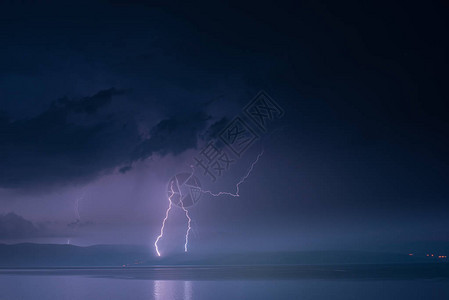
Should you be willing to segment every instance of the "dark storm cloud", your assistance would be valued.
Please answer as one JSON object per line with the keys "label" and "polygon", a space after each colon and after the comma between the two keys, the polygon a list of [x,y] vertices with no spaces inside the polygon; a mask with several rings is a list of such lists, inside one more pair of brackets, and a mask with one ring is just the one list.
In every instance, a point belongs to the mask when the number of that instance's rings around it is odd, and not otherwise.
{"label": "dark storm cloud", "polygon": [[97,112],[100,108],[110,103],[112,96],[121,95],[126,92],[119,90],[114,89],[116,88],[112,88],[107,90],[103,90],[91,97],[87,97],[82,99],[78,101],[71,101],[66,99],[62,99],[56,102],[56,106],[60,105],[62,109],[68,112],[72,111],[76,113],[80,113],[93,114]]}
{"label": "dark storm cloud", "polygon": [[0,215],[0,239],[17,238],[26,238],[38,236],[40,234],[40,230],[31,222],[16,214],[12,212],[4,215]]}
{"label": "dark storm cloud", "polygon": [[121,172],[123,174],[131,170],[133,168],[130,166],[123,166],[125,167],[121,167],[119,170],[119,172]]}
{"label": "dark storm cloud", "polygon": [[198,133],[206,128],[207,122],[211,117],[203,112],[198,112],[187,115],[177,116],[172,118],[163,120],[151,129],[149,138],[141,143],[134,152],[132,158],[134,160],[144,159],[155,153],[162,155],[165,155],[169,153],[178,154],[187,149],[196,147],[198,137]]}
{"label": "dark storm cloud", "polygon": [[54,102],[47,110],[32,118],[16,120],[9,120],[5,114],[0,118],[0,187],[15,187],[34,186],[44,183],[58,183],[93,175],[109,167],[113,166],[120,161],[120,151],[116,151],[116,143],[127,144],[122,139],[127,136],[123,129],[117,130],[120,126],[114,118],[108,115],[99,115],[98,111],[108,106],[113,98],[124,93],[113,88],[101,91],[92,96],[77,100],[60,99]]}
{"label": "dark storm cloud", "polygon": [[229,118],[225,117],[222,118],[209,126],[203,137],[205,140],[209,140],[217,138],[221,130],[223,130],[229,121],[230,121]]}
{"label": "dark storm cloud", "polygon": [[30,188],[55,185],[85,181],[110,171],[118,167],[121,174],[131,170],[131,165],[134,161],[146,159],[154,154],[163,155],[171,154],[177,155],[190,148],[195,148],[201,132],[207,129],[210,116],[202,111],[193,112],[189,111],[179,112],[174,116],[160,120],[145,120],[149,136],[142,137],[137,125],[132,102],[126,103],[132,113],[123,112],[120,105],[113,103],[115,99],[128,94],[124,91],[111,88],[78,100],[64,98],[53,102],[47,110],[36,116],[29,119],[11,120],[5,112],[0,114],[0,187],[13,188]]}

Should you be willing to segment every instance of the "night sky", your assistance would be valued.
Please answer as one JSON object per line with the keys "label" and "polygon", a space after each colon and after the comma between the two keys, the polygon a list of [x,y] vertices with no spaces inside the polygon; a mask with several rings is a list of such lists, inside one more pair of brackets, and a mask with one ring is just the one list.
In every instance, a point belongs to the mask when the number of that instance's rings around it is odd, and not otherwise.
{"label": "night sky", "polygon": [[[34,242],[41,243],[70,243],[75,245],[110,244],[143,244],[152,249],[168,205],[167,184],[176,173],[189,172],[200,152],[210,141],[219,140],[220,132],[238,116],[259,136],[239,158],[222,145],[235,162],[214,182],[197,167],[195,173],[203,188],[214,192],[232,191],[263,149],[263,153],[247,180],[240,186],[240,197],[203,195],[189,210],[192,220],[190,252],[330,249],[407,251],[422,250],[436,244],[449,245],[449,129],[447,85],[448,55],[448,5],[444,1],[406,2],[402,4],[389,1],[274,1],[251,3],[213,1],[199,5],[158,1],[116,1],[94,2],[28,1],[0,5],[0,243]],[[273,116],[262,131],[245,113],[244,108],[262,90],[273,99],[286,114]],[[181,208],[175,208],[170,213],[161,247],[167,252],[183,251],[186,219]]]}

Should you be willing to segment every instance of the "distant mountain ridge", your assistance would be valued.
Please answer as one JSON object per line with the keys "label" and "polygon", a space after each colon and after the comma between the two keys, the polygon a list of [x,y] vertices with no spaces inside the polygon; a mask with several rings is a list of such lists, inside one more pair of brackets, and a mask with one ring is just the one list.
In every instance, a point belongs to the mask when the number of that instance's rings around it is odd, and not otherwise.
{"label": "distant mountain ridge", "polygon": [[304,265],[349,264],[372,264],[405,263],[436,262],[443,261],[433,257],[426,257],[425,255],[415,256],[404,254],[375,252],[345,251],[314,251],[280,252],[241,253],[219,254],[207,254],[187,253],[175,254],[164,257],[156,257],[147,246],[119,245],[99,245],[83,247],[73,245],[51,244],[39,244],[25,243],[10,245],[0,244],[0,267],[6,268],[11,267],[64,267],[135,266],[170,265],[285,265],[300,264]]}

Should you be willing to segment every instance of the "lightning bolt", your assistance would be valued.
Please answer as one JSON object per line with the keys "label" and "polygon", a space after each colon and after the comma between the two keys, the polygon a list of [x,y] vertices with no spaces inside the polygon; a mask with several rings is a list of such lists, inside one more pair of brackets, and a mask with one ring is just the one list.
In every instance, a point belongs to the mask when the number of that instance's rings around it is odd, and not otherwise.
{"label": "lightning bolt", "polygon": [[171,191],[171,195],[168,198],[169,202],[169,206],[166,211],[165,217],[163,220],[163,222],[161,228],[160,233],[155,242],[154,245],[158,256],[161,256],[161,253],[159,252],[158,245],[159,240],[162,238],[164,231],[165,224],[168,218],[169,212],[171,210],[172,206],[172,197],[175,193],[173,189],[173,182],[171,182],[171,186],[170,187]]}
{"label": "lightning bolt", "polygon": [[250,175],[253,170],[254,167],[258,162],[260,158],[263,154],[264,153],[264,149],[263,148],[251,165],[247,172],[236,185],[236,191],[235,193],[229,192],[224,191],[224,192],[213,193],[212,191],[206,190],[201,190],[202,193],[211,195],[212,196],[216,197],[224,195],[226,195],[234,197],[240,197],[240,185],[246,181],[246,180]]}
{"label": "lightning bolt", "polygon": [[[234,197],[240,197],[240,185],[243,184],[250,175],[254,168],[254,167],[258,162],[260,158],[263,154],[264,150],[262,149],[250,166],[248,170],[244,176],[240,180],[236,185],[236,189],[235,193],[229,192],[222,192],[214,193],[211,191],[207,191],[200,189],[201,192],[207,194],[217,197],[223,195],[228,195]],[[163,220],[160,232],[154,244],[156,252],[159,257],[161,256],[158,246],[158,242],[163,236],[164,232],[165,224],[168,219],[169,213],[173,205],[172,198],[175,193],[178,193],[173,190],[173,180],[170,185],[171,195],[168,197],[169,205],[166,211],[165,217]],[[189,214],[189,210],[185,208],[182,198],[182,194],[178,179],[179,178],[175,177],[178,190],[179,191],[181,207],[184,212],[186,217],[188,221],[187,226],[187,231],[186,231],[184,248],[185,252],[188,252],[188,248],[189,236],[191,229],[191,224],[192,220]],[[195,170],[193,166],[191,166],[192,170],[191,174],[186,181],[188,181],[194,174]]]}
{"label": "lightning bolt", "polygon": [[[188,220],[188,226],[185,237],[185,242],[184,249],[186,253],[188,250],[188,239],[191,228],[191,219],[189,215],[188,211],[184,206],[184,204],[182,198],[182,194],[181,190],[179,186],[179,182],[177,177],[176,176],[176,181],[178,189],[180,196],[181,207],[185,214]],[[188,178],[186,181],[186,182],[193,176],[193,172]]]}
{"label": "lightning bolt", "polygon": [[192,219],[190,217],[187,209],[185,208],[183,203],[181,199],[181,207],[183,211],[184,211],[186,216],[188,220],[188,226],[185,237],[185,243],[184,248],[186,253],[188,250],[188,239],[191,228],[191,223]]}

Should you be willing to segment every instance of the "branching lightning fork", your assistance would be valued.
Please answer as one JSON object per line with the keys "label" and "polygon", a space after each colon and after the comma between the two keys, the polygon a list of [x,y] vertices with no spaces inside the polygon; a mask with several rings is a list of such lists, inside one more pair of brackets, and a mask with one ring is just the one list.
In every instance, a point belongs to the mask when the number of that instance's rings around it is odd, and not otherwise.
{"label": "branching lightning fork", "polygon": [[[214,193],[210,191],[207,191],[200,189],[201,192],[216,197],[224,195],[235,197],[240,197],[240,185],[245,182],[252,172],[254,167],[258,162],[260,158],[263,155],[264,151],[263,148],[251,165],[247,172],[236,185],[236,189],[235,193],[229,192],[222,192]],[[159,240],[163,237],[165,225],[166,222],[173,204],[172,199],[173,195],[176,193],[173,189],[173,180],[170,184],[170,196],[168,197],[169,205],[166,211],[165,217],[163,220],[160,232],[154,244],[156,251],[158,256],[161,256],[158,246]],[[184,205],[182,198],[182,194],[177,177],[175,177],[177,186],[179,192],[180,200],[181,207],[185,214],[188,220],[187,229],[185,237],[184,251],[187,252],[188,250],[189,234],[191,230],[191,225],[192,219],[190,218],[188,209]],[[191,174],[186,181],[188,181],[194,174],[195,170],[193,166],[191,166],[192,170]]]}

